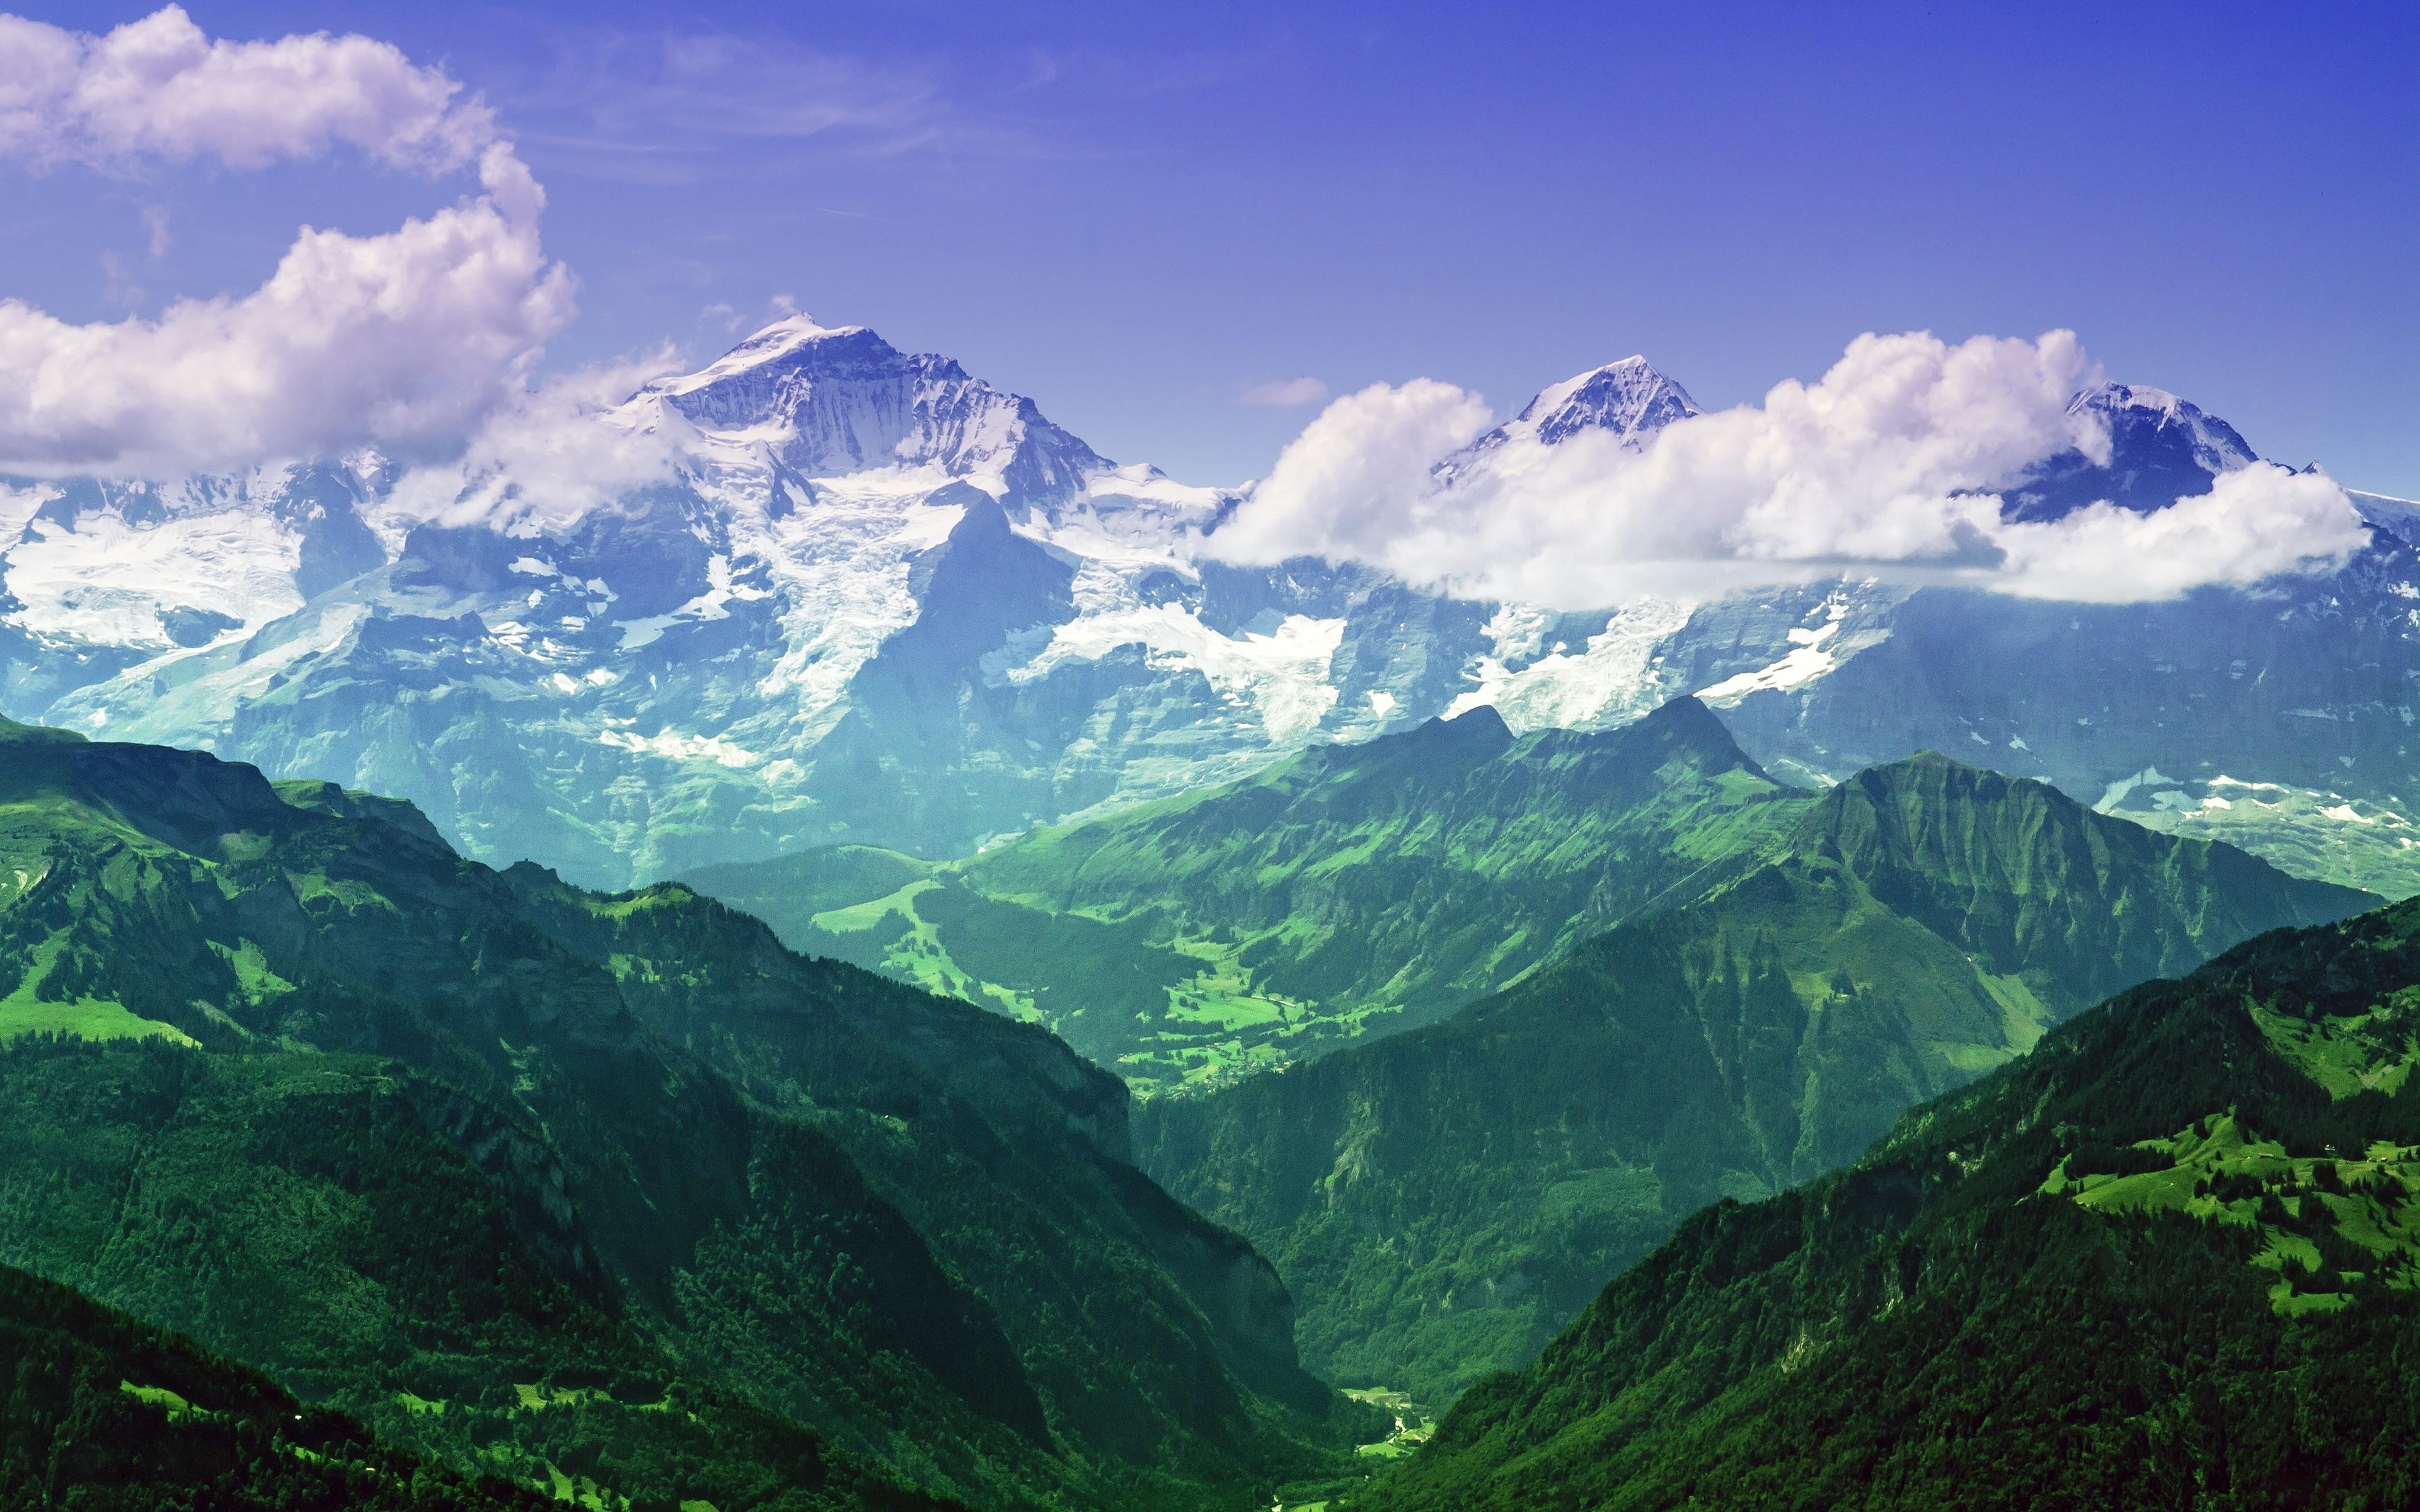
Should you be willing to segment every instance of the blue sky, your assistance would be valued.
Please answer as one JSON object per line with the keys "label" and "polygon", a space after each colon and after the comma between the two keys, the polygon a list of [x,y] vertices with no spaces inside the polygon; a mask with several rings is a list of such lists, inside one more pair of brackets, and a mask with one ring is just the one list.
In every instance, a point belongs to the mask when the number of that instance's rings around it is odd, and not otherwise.
{"label": "blue sky", "polygon": [[[1242,402],[1250,386],[1313,378],[1333,393],[1427,375],[1481,391],[1503,413],[1547,381],[1639,350],[1714,408],[1754,400],[1776,380],[1818,376],[1859,332],[1929,329],[1948,339],[2072,328],[2113,377],[2168,387],[2230,419],[2265,455],[2323,462],[2349,486],[2420,493],[2420,8],[2174,6],[1370,7],[791,6],[390,7],[194,2],[192,15],[211,35],[243,39],[325,27],[381,37],[482,93],[548,194],[543,246],[578,277],[580,317],[549,343],[550,364],[575,365],[670,340],[704,358],[785,295],[828,322],[862,322],[1024,393],[1106,453],[1209,483],[1260,474],[1314,410]],[[256,287],[305,222],[369,236],[445,205],[471,186],[332,157],[257,171],[156,163],[104,172],[70,165],[0,179],[0,290],[72,321],[155,312],[170,299]],[[18,14],[101,32],[148,8],[15,4]]]}

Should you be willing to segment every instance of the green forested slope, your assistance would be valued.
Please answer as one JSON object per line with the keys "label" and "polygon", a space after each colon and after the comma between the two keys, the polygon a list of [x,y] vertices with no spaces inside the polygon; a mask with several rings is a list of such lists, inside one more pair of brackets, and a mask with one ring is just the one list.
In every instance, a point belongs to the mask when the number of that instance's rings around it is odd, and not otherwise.
{"label": "green forested slope", "polygon": [[0,1505],[37,1507],[186,1508],[427,1509],[438,1512],[536,1512],[547,1501],[497,1477],[470,1480],[384,1445],[343,1414],[306,1407],[265,1378],[179,1337],[24,1272],[0,1267]]}
{"label": "green forested slope", "polygon": [[948,866],[854,847],[697,872],[693,885],[767,919],[794,949],[856,962],[1044,1023],[1143,1091],[1227,1081],[1242,1069],[1296,1058],[1362,1034],[1424,1024],[1514,980],[1572,943],[1637,912],[1718,864],[1753,852],[1814,800],[1768,779],[1696,700],[1681,700],[1632,725],[1597,733],[1549,730],[1516,739],[1489,707],[1361,745],[1315,748],[1237,784],[1027,836]]}
{"label": "green forested slope", "polygon": [[2028,1049],[2046,1027],[2133,980],[2186,970],[2237,941],[2274,926],[2344,917],[2372,901],[2360,892],[2288,878],[2231,847],[2177,841],[2091,813],[2053,790],[1926,755],[1862,774],[1800,809],[1792,830],[1721,872],[1695,903],[1616,928],[1511,989],[1440,1024],[1335,1054],[1207,1095],[1155,1099],[1138,1116],[1144,1164],[1179,1196],[1250,1236],[1276,1260],[1302,1305],[1304,1357],[1344,1385],[1390,1385],[1438,1404],[1490,1369],[1519,1365],[1613,1273],[1649,1251],[1689,1211],[1726,1196],[1757,1198],[1851,1159],[1904,1110]]}
{"label": "green forested slope", "polygon": [[[675,887],[609,900],[566,887],[533,867],[506,875],[458,860],[405,810],[159,748],[77,744],[0,731],[0,1258],[78,1284],[357,1412],[400,1442],[588,1495],[768,1506],[862,1454],[919,1484],[984,1504],[1224,1504],[1332,1455],[1352,1418],[1293,1365],[1288,1299],[1264,1259],[1153,1188],[1126,1161],[1124,1088],[1039,1029],[783,950],[760,924]],[[883,1483],[859,1465],[839,1481],[844,1502]]]}
{"label": "green forested slope", "polygon": [[2028,1057],[1913,1112],[1853,1167],[1753,1206],[1727,1202],[1695,1215],[1654,1255],[1618,1278],[1532,1367],[1469,1391],[1425,1451],[1353,1504],[1385,1508],[1703,1507],[2396,1507],[2420,1499],[2420,904],[2403,903],[2333,926],[2262,935],[2182,980],[2136,987],[2051,1034]]}

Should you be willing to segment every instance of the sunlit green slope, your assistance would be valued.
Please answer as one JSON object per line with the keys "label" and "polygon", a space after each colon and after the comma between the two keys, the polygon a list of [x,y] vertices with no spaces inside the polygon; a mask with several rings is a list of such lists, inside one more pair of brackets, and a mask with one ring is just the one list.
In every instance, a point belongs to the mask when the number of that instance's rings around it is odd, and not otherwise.
{"label": "sunlit green slope", "polygon": [[410,810],[317,784],[269,785],[251,768],[158,748],[70,742],[14,727],[0,738],[0,1257],[188,1333],[408,1445],[584,1500],[744,1507],[923,1504],[893,1480],[988,1505],[1226,1505],[1338,1451],[1354,1412],[1295,1367],[1287,1294],[1250,1247],[1173,1202],[1129,1163],[1124,1088],[1040,1029],[782,949],[762,925],[676,887],[602,898],[527,866],[503,874],[458,859]]}
{"label": "sunlit green slope", "polygon": [[1343,1385],[1392,1385],[1437,1406],[1487,1370],[1520,1365],[1612,1274],[1664,1239],[1685,1213],[1726,1196],[1754,1199],[1850,1160],[1907,1108],[2025,1052],[2048,1027],[2131,982],[2180,971],[2264,929],[2344,917],[2376,901],[2350,889],[2293,879],[2228,846],[2174,840],[2087,810],[2051,788],[1924,756],[1868,771],[1793,809],[1792,827],[1714,875],[1695,902],[1624,924],[1447,1022],[1334,1054],[1205,1096],[1156,1099],[1138,1115],[1145,1165],[1182,1197],[1250,1236],[1276,1260],[1302,1305],[1304,1357]]}
{"label": "sunlit green slope", "polygon": [[1712,1207],[1609,1287],[1531,1368],[1475,1387],[1419,1455],[1352,1504],[1383,1508],[1703,1507],[2391,1507],[2420,1499],[2420,1400],[2410,1377],[2420,1336],[2420,904],[2403,903],[2337,925],[2261,936],[2181,980],[2139,986],[2054,1032],[2029,1057],[1908,1115],[1853,1167],[1764,1202]]}
{"label": "sunlit green slope", "polygon": [[1140,1092],[1214,1084],[1357,1037],[1427,1023],[1517,979],[1562,949],[1687,887],[1708,868],[1753,852],[1814,800],[1760,772],[1702,704],[1683,699],[1630,726],[1600,733],[1548,731],[1515,739],[1489,707],[1357,746],[1316,748],[1240,783],[1077,825],[1040,830],[961,862],[941,866],[854,847],[699,872],[692,885],[766,918],[793,949],[849,960],[1047,1024],[1080,1051],[1126,1075]]}

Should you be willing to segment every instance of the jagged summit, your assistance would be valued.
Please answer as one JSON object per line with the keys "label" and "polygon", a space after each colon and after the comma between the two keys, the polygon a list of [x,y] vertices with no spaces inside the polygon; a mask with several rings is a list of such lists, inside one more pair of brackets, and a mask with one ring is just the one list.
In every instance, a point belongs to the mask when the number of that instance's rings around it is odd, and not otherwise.
{"label": "jagged summit", "polygon": [[1614,434],[1625,449],[1639,450],[1652,433],[1672,422],[1703,413],[1685,390],[1639,355],[1632,355],[1574,377],[1541,391],[1513,420],[1493,429],[1436,467],[1438,476],[1449,479],[1479,456],[1513,442],[1557,445],[1586,431],[1600,430]]}
{"label": "jagged summit", "polygon": [[1629,444],[1643,444],[1643,436],[1667,424],[1703,412],[1683,387],[1652,365],[1643,356],[1633,355],[1550,387],[1537,395],[1508,428],[1529,424],[1540,441],[1552,445],[1590,427],[1614,431]]}
{"label": "jagged summit", "polygon": [[1111,464],[1073,435],[1047,421],[1031,399],[995,388],[944,355],[905,353],[866,326],[824,327],[802,313],[768,325],[696,373],[653,380],[630,402],[633,408],[662,404],[712,437],[768,444],[780,463],[811,477],[829,477],[884,468],[935,465],[952,476],[996,475],[1011,492],[1047,502],[1064,498]]}
{"label": "jagged summit", "polygon": [[2149,386],[2102,381],[2086,388],[2070,403],[2069,413],[2099,413],[2136,432],[2127,439],[2141,442],[2147,430],[2152,438],[2172,436],[2189,447],[2195,461],[2212,474],[2248,465],[2258,458],[2237,431],[2226,422],[2166,391]]}
{"label": "jagged summit", "polygon": [[868,328],[854,325],[833,328],[819,325],[811,315],[802,312],[771,323],[755,332],[708,365],[693,373],[657,379],[644,386],[647,391],[675,396],[690,393],[737,375],[792,355],[804,347],[838,338],[873,334]]}
{"label": "jagged summit", "polygon": [[2110,444],[2107,463],[2096,462],[2082,450],[2071,450],[2038,464],[2003,495],[2003,517],[2021,521],[2053,520],[2101,501],[2144,514],[2210,491],[2218,476],[2259,460],[2239,433],[2224,421],[2164,390],[2100,380],[2077,393],[2067,408],[2069,415],[2090,417],[2107,429]]}

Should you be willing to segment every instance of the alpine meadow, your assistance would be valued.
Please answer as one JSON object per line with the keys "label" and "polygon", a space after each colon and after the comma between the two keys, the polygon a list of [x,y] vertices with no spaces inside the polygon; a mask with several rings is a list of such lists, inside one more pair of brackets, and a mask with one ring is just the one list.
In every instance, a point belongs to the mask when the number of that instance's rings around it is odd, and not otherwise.
{"label": "alpine meadow", "polygon": [[2420,11],[2368,0],[2317,10],[1572,6],[1475,16],[1439,6],[499,3],[481,11],[241,0],[127,9],[27,0],[0,18],[0,1507],[181,1512],[1663,1512],[1724,1508],[2385,1512],[2420,1504]]}

